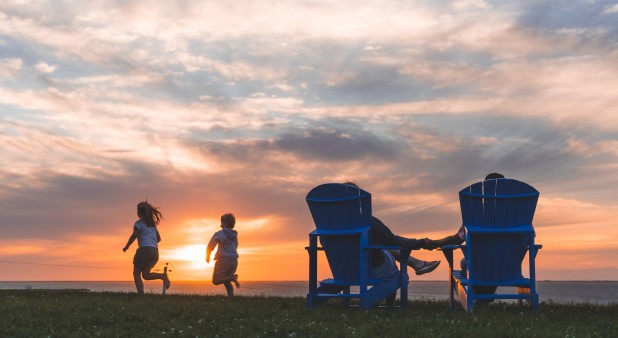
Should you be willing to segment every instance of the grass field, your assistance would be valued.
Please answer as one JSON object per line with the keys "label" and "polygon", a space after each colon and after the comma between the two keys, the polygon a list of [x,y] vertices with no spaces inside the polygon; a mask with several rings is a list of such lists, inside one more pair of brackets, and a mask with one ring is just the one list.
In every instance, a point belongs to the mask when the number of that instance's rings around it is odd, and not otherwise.
{"label": "grass field", "polygon": [[0,337],[97,337],[151,337],[155,336],[192,337],[406,337],[412,336],[431,337],[618,337],[618,304],[603,306],[580,304],[563,305],[541,302],[541,309],[536,312],[510,304],[491,304],[471,314],[460,311],[451,312],[445,301],[430,301],[414,302],[404,311],[394,308],[379,308],[368,312],[355,308],[343,308],[339,302],[333,301],[312,310],[306,308],[304,298],[252,297],[239,297],[229,300],[220,296],[174,295],[165,296],[71,291],[31,290],[0,290]]}

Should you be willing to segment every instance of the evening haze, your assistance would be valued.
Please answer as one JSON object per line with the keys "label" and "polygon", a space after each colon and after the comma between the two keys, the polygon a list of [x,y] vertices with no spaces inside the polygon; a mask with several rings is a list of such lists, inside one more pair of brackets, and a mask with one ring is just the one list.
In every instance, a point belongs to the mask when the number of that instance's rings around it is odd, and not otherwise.
{"label": "evening haze", "polygon": [[[437,238],[454,233],[461,222],[457,192],[493,171],[527,182],[541,192],[534,220],[538,243],[544,244],[536,260],[538,280],[618,280],[618,1],[465,1],[56,1],[2,0],[0,8],[0,280],[132,280],[132,257],[137,244],[122,252],[136,219],[136,204],[146,199],[163,213],[159,264],[170,262],[172,280],[210,280],[214,263],[204,262],[206,243],[219,227],[219,217],[228,211],[236,214],[240,256],[238,272],[241,280],[306,280],[308,275],[307,235],[314,226],[304,199],[308,191],[320,183],[353,181],[373,194],[373,213],[398,235]],[[444,260],[436,272],[411,279],[447,280],[447,265],[440,252],[420,251],[419,258]]]}

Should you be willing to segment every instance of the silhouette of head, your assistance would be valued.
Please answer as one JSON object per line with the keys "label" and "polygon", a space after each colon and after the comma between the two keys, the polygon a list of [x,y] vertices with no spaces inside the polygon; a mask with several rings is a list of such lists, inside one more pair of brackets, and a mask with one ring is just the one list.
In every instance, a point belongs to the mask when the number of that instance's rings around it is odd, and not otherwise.
{"label": "silhouette of head", "polygon": [[227,213],[221,216],[221,226],[222,228],[226,228],[233,229],[235,225],[235,216],[231,213]]}
{"label": "silhouette of head", "polygon": [[505,178],[505,176],[499,173],[494,172],[489,174],[485,177],[485,180],[496,179]]}
{"label": "silhouette of head", "polygon": [[137,214],[140,219],[145,222],[148,227],[153,227],[157,225],[163,217],[160,211],[155,207],[150,204],[146,200],[137,204]]}
{"label": "silhouette of head", "polygon": [[342,184],[347,185],[355,187],[360,189],[360,187],[356,184],[352,182],[349,182],[349,181]]}

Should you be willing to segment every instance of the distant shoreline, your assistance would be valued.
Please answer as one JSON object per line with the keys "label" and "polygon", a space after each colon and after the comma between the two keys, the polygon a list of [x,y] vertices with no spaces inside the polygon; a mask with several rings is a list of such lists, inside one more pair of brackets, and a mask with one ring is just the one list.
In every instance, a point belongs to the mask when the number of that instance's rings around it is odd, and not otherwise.
{"label": "distant shoreline", "polygon": [[[550,302],[561,303],[618,304],[618,281],[540,281],[536,283],[541,302]],[[132,293],[136,291],[133,281],[1,281],[0,290],[22,290],[61,289],[68,290],[83,289],[95,292]],[[308,281],[241,281],[241,286],[235,293],[240,296],[266,296],[305,297],[308,291]],[[423,281],[411,279],[409,286],[409,300],[416,302],[422,300],[448,300],[449,294],[449,285],[447,280]],[[225,293],[225,288],[220,285],[213,285],[210,280],[182,281],[172,279],[172,286],[166,294],[221,295]],[[145,292],[152,294],[162,294],[162,281],[145,281]],[[498,292],[510,292],[509,287],[501,287]]]}

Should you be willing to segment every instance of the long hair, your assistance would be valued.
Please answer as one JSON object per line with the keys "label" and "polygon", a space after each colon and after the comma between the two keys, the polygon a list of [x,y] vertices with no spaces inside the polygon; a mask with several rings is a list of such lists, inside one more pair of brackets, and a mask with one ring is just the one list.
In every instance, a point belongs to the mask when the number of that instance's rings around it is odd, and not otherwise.
{"label": "long hair", "polygon": [[137,204],[137,213],[140,220],[144,221],[148,227],[155,227],[160,221],[163,217],[161,213],[158,208],[153,206],[146,201],[144,201]]}

